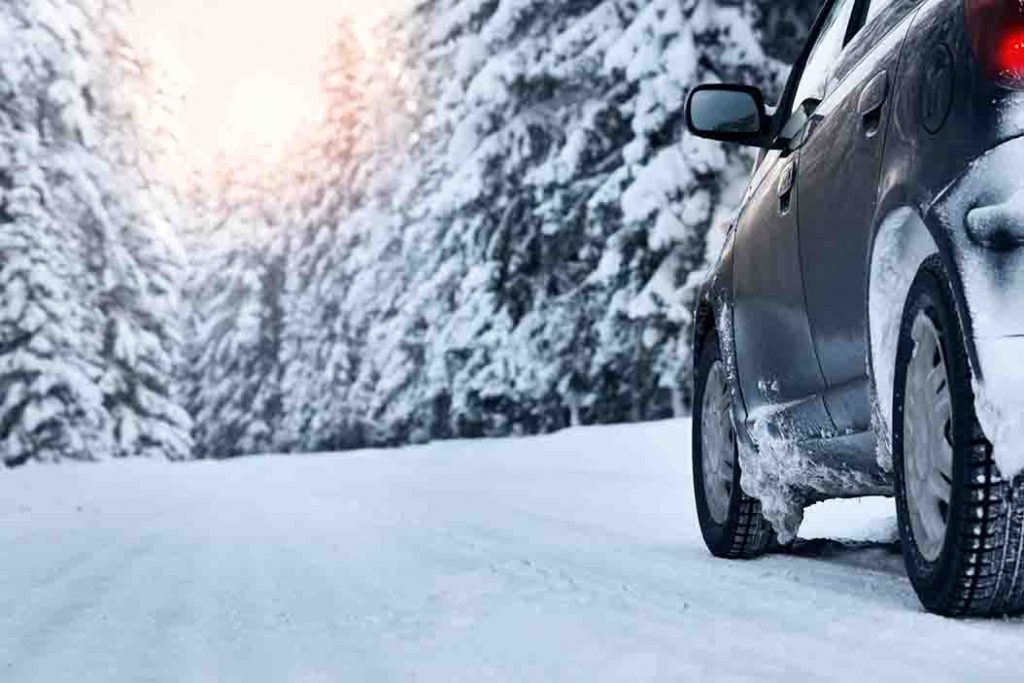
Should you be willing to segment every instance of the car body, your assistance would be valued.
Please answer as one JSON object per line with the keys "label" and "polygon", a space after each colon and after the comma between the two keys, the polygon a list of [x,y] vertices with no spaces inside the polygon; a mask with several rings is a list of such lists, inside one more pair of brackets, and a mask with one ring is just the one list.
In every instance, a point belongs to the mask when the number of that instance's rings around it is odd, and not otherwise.
{"label": "car body", "polygon": [[[708,339],[718,339],[727,371],[738,447],[761,459],[744,473],[744,488],[760,499],[780,535],[787,536],[786,518],[799,520],[798,508],[830,498],[894,493],[893,428],[899,421],[895,361],[908,294],[923,264],[934,262],[948,283],[970,369],[978,419],[1005,470],[1018,470],[1020,456],[1010,452],[1022,433],[1024,358],[1024,206],[1018,194],[1024,183],[1024,143],[1024,98],[1016,65],[1024,72],[1024,26],[1015,0],[965,0],[829,0],[824,6],[775,112],[759,125],[708,130],[693,118],[715,116],[713,94],[741,90],[739,86],[712,86],[692,92],[687,117],[690,130],[706,137],[758,146],[762,150],[724,250],[701,289],[695,316],[694,357],[700,359]],[[996,34],[1007,37],[1000,53],[987,53]]]}

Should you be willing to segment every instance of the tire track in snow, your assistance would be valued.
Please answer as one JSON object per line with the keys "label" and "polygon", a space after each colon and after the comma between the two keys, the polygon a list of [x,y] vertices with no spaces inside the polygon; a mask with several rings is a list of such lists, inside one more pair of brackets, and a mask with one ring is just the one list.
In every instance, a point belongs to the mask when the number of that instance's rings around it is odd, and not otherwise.
{"label": "tire track in snow", "polygon": [[[516,514],[537,520],[537,534],[530,533],[529,525],[518,523],[514,534],[501,534],[493,526],[465,523],[458,527],[453,543],[488,561],[488,567],[509,579],[517,599],[550,609],[554,605],[585,614],[596,606],[612,632],[649,633],[652,640],[667,645],[664,635],[674,633],[705,656],[694,662],[674,662],[692,675],[713,670],[716,677],[745,676],[751,661],[776,672],[779,677],[814,678],[822,675],[817,658],[794,658],[791,653],[824,650],[836,670],[869,674],[876,668],[864,651],[864,638],[869,645],[873,634],[860,634],[861,644],[844,639],[834,644],[822,640],[822,630],[831,626],[802,612],[795,621],[786,605],[800,605],[820,599],[837,600],[849,610],[865,598],[885,609],[906,610],[909,619],[933,620],[931,616],[915,614],[916,605],[905,580],[883,571],[857,570],[834,563],[799,559],[780,554],[757,563],[724,563],[682,546],[672,551],[659,547],[642,551],[575,524],[562,525],[548,516],[519,509]],[[769,625],[788,645],[766,651],[760,638],[740,636],[751,625]],[[926,666],[935,653],[918,657],[911,653],[894,671],[904,670],[908,676],[915,670],[915,660]],[[736,594],[748,596],[742,604],[735,603]],[[694,633],[701,633],[700,642],[693,642]]]}
{"label": "tire track in snow", "polygon": [[102,609],[108,596],[132,567],[154,552],[156,536],[148,535],[132,543],[109,546],[88,560],[79,562],[75,556],[66,559],[40,583],[34,583],[28,595],[21,596],[19,605],[5,616],[6,623],[0,630],[5,632],[0,641],[8,644],[2,655],[10,680],[56,682],[61,680],[80,681],[80,672],[65,671],[58,676],[39,677],[34,671],[46,666],[56,652],[61,652],[60,643],[86,630],[91,617],[103,618]]}

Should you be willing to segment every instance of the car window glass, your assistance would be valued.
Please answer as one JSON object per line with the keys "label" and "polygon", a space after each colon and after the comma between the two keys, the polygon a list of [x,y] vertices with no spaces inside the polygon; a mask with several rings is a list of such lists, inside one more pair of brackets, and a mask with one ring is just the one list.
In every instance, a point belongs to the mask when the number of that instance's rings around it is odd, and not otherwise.
{"label": "car window glass", "polygon": [[801,77],[794,103],[797,106],[811,98],[822,99],[824,95],[831,69],[836,62],[844,46],[847,32],[855,5],[855,0],[839,0],[833,7],[815,45],[812,49]]}

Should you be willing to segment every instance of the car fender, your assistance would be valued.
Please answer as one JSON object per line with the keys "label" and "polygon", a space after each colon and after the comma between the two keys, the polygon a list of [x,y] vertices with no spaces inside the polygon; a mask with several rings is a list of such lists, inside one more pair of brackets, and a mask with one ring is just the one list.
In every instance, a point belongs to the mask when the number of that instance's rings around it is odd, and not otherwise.
{"label": "car fender", "polygon": [[979,344],[971,302],[964,280],[963,268],[966,259],[971,259],[976,269],[985,270],[985,261],[996,256],[988,250],[967,246],[962,221],[953,219],[961,214],[949,211],[949,198],[962,179],[958,179],[923,210],[904,202],[909,194],[896,192],[898,199],[881,205],[887,207],[879,215],[870,252],[867,319],[869,323],[868,364],[871,381],[875,425],[879,440],[879,459],[883,467],[890,468],[895,356],[903,314],[911,284],[925,262],[931,258],[938,258],[951,288],[965,347],[974,377],[983,381],[986,366],[982,361],[984,339]]}
{"label": "car fender", "polygon": [[870,371],[875,429],[879,444],[879,463],[886,472],[892,469],[890,438],[892,425],[895,361],[905,303],[913,282],[921,266],[927,260],[940,252],[940,247],[920,212],[908,205],[894,207],[883,215],[875,232],[871,249],[868,290],[868,366]]}

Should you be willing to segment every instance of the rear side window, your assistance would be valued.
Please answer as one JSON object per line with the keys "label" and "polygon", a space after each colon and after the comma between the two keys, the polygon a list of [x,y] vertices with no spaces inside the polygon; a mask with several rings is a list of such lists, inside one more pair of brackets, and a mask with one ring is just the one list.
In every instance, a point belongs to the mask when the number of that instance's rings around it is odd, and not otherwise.
{"label": "rear side window", "polygon": [[[841,53],[845,43],[856,0],[839,0],[833,6],[822,30],[811,52],[801,77],[794,103],[797,107],[808,99],[823,99],[829,76]],[[879,0],[879,4],[883,4],[885,0]]]}

